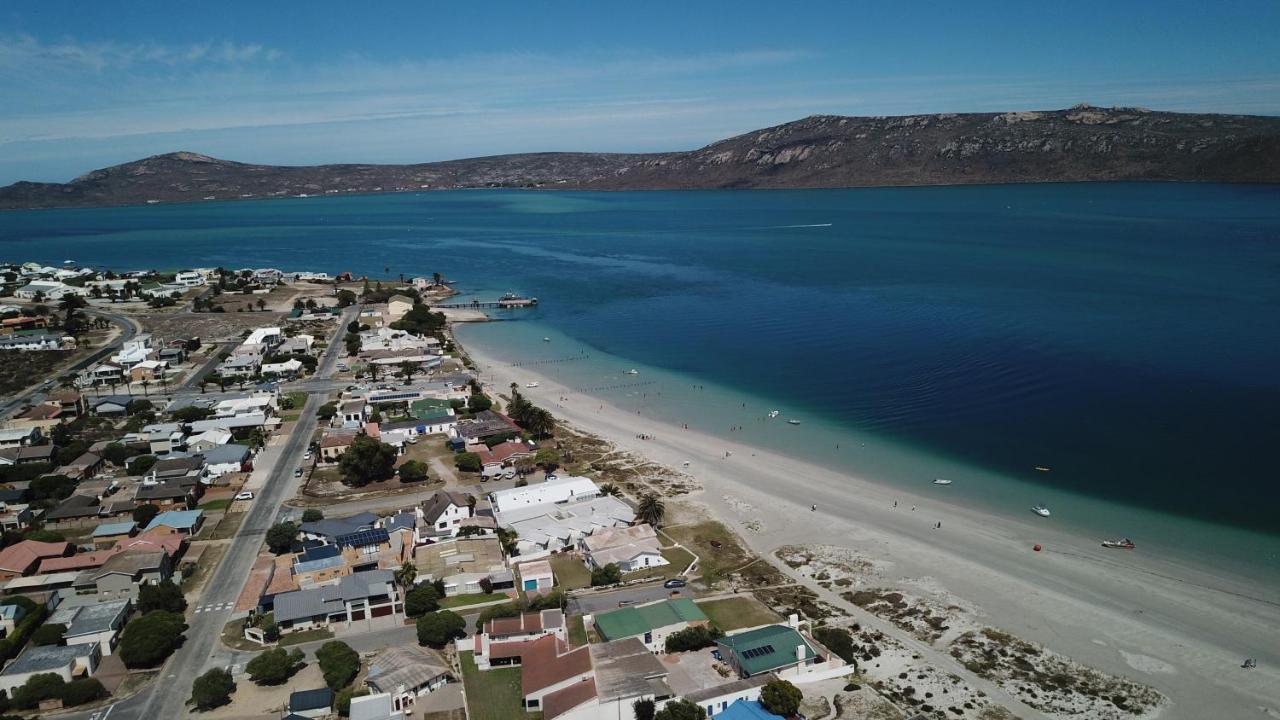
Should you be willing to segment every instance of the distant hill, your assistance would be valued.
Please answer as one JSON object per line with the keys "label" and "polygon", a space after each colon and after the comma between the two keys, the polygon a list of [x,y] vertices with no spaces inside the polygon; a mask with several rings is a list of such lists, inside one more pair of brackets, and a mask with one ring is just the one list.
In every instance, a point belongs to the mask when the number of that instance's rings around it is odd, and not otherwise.
{"label": "distant hill", "polygon": [[169,153],[91,172],[67,183],[19,182],[0,189],[0,208],[50,208],[412,190],[499,187],[620,190],[627,189],[800,188],[1128,180],[1280,183],[1280,117],[1156,112],[1137,108],[1097,108],[1084,105],[1059,111],[920,115],[889,117],[815,116],[723,140],[693,151],[642,154],[558,153],[515,154],[410,165],[347,164],[298,167],[245,164],[188,152]]}

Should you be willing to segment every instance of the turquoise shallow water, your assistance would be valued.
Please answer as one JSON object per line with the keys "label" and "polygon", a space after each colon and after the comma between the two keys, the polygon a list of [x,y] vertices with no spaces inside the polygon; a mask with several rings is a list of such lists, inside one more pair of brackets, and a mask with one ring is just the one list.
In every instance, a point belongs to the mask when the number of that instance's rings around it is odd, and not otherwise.
{"label": "turquoise shallow water", "polygon": [[[662,381],[662,399],[639,397],[676,421],[689,414],[712,430],[744,425],[743,437],[891,482],[913,483],[955,473],[957,495],[978,503],[1018,509],[1043,498],[1069,523],[1072,502],[1111,533],[1151,532],[1158,539],[1274,565],[1280,532],[1274,449],[1280,436],[1280,334],[1280,189],[1256,186],[1103,184],[817,191],[646,193],[459,192],[0,214],[0,255],[14,259],[75,260],[118,267],[212,265],[445,274],[482,296],[509,289],[538,295],[544,304],[518,321],[467,330],[474,341],[528,359],[581,346],[593,358],[554,365],[582,387],[605,387],[608,375],[635,364]],[[755,417],[775,407],[804,421],[803,432],[784,434]],[[854,457],[839,437],[887,450]]]}

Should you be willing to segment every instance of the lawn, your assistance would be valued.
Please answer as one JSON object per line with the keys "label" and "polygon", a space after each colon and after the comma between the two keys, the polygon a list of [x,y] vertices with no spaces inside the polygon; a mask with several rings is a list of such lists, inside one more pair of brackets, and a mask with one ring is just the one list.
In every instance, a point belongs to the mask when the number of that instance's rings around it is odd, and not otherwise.
{"label": "lawn", "polygon": [[781,617],[752,597],[741,596],[697,603],[699,607],[717,627],[726,632],[743,628],[757,626],[780,621]]}
{"label": "lawn", "polygon": [[282,647],[287,646],[311,642],[330,639],[334,637],[332,631],[327,628],[317,628],[308,630],[285,634],[282,634],[277,644]]}
{"label": "lawn", "polygon": [[489,594],[481,593],[475,593],[473,594],[466,594],[447,597],[440,600],[439,604],[441,608],[450,609],[499,600],[504,600],[505,596],[494,593]]}
{"label": "lawn", "polygon": [[573,615],[568,617],[568,633],[571,644],[578,647],[588,644],[588,639],[583,615]]}
{"label": "lawn", "polygon": [[205,511],[225,510],[234,501],[230,498],[223,498],[200,504],[198,508]]}
{"label": "lawn", "polygon": [[291,405],[290,409],[295,410],[301,410],[305,404],[308,396],[306,392],[296,391],[285,394],[285,397],[291,401]]}
{"label": "lawn", "polygon": [[481,671],[476,667],[472,652],[459,653],[470,720],[508,720],[525,716],[522,701],[521,672],[520,667],[491,669],[487,671]]}
{"label": "lawn", "polygon": [[549,560],[554,574],[557,585],[566,590],[590,587],[591,574],[581,559],[571,554],[557,554],[551,556]]}

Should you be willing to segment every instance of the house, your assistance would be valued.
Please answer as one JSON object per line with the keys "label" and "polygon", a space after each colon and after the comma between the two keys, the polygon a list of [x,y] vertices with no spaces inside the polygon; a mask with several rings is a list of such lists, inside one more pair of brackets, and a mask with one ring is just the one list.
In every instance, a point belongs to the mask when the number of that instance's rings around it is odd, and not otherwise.
{"label": "house", "polygon": [[184,270],[176,273],[172,283],[189,287],[195,287],[204,285],[206,281],[203,273],[192,270]]}
{"label": "house", "polygon": [[131,599],[121,599],[91,604],[75,606],[69,603],[62,604],[47,620],[45,624],[60,624],[67,628],[63,635],[65,645],[75,645],[98,644],[102,655],[107,656],[112,654],[121,631],[132,607]]}
{"label": "house", "polygon": [[307,540],[318,540],[328,543],[336,544],[339,537],[354,534],[364,530],[369,530],[375,527],[379,519],[376,514],[367,512],[341,518],[324,518],[317,521],[303,522],[300,527],[301,536]]}
{"label": "house", "polygon": [[450,667],[435,651],[411,645],[387,648],[369,663],[365,684],[372,692],[392,694],[394,711],[409,711],[419,696],[438,689],[450,681]]}
{"label": "house", "polygon": [[543,706],[543,718],[557,718],[561,720],[597,720],[603,718],[622,718],[634,720],[633,706],[639,700],[652,700],[658,708],[676,694],[666,682],[669,669],[636,638],[624,640],[589,645],[592,661],[594,694],[581,689],[545,700]]}
{"label": "house", "polygon": [[581,539],[579,545],[589,568],[601,568],[615,563],[623,573],[670,564],[661,554],[661,547],[654,529],[648,523],[639,525],[604,529]]}
{"label": "house", "polygon": [[27,446],[14,446],[0,449],[1,464],[10,465],[21,465],[41,463],[51,464],[55,457],[57,448],[51,445],[29,445]]}
{"label": "house", "polygon": [[87,386],[97,386],[122,382],[124,375],[124,370],[120,365],[110,362],[102,362],[82,372],[78,377],[77,383],[82,387]]}
{"label": "house", "polygon": [[57,403],[63,411],[63,416],[79,416],[87,413],[87,404],[83,395],[72,390],[61,390],[50,393],[46,398],[46,402]]}
{"label": "house", "polygon": [[274,617],[282,633],[292,632],[340,623],[348,627],[355,621],[395,615],[403,612],[403,605],[392,572],[387,570],[372,570],[344,576],[334,585],[282,593],[274,597]]}
{"label": "house", "polygon": [[349,715],[350,720],[405,720],[406,715],[396,708],[395,701],[398,699],[389,693],[378,693],[374,694],[352,697]]}
{"label": "house", "polygon": [[0,637],[6,637],[13,632],[17,624],[26,614],[25,608],[13,602],[0,605]]}
{"label": "house", "polygon": [[368,420],[367,405],[364,399],[344,400],[339,407],[339,413],[334,418],[342,427],[350,429],[363,426]]}
{"label": "house", "polygon": [[13,503],[5,501],[0,501],[0,531],[21,531],[31,526],[36,517],[27,503]]}
{"label": "house", "polygon": [[63,349],[64,344],[68,342],[71,338],[49,333],[35,333],[37,334],[10,335],[0,336],[0,350],[37,351],[43,351]]}
{"label": "house", "polygon": [[666,638],[670,635],[693,626],[705,626],[709,624],[709,619],[690,598],[680,598],[673,600],[663,600],[643,605],[622,608],[597,615],[593,619],[597,631],[605,640],[616,640],[635,637],[640,639],[651,652],[664,652]]}
{"label": "house", "polygon": [[398,294],[390,297],[387,301],[387,316],[389,322],[394,322],[399,320],[413,308],[415,304],[414,300],[407,296]]}
{"label": "house", "polygon": [[58,474],[65,475],[80,480],[84,480],[94,477],[103,469],[105,462],[103,458],[92,452],[85,452],[70,463],[58,469]]}
{"label": "house", "polygon": [[740,701],[750,703],[759,700],[762,687],[775,676],[766,673],[753,676],[749,678],[736,678],[731,681],[707,687],[700,685],[691,690],[679,693],[680,697],[702,707],[707,713],[708,717],[720,720],[721,714]]}
{"label": "house", "polygon": [[554,587],[554,577],[550,562],[543,560],[522,563],[517,567],[520,577],[521,589],[526,592],[548,592]]}
{"label": "house", "polygon": [[160,360],[144,360],[133,365],[128,369],[130,382],[149,382],[157,380],[164,376],[165,372],[168,368],[168,363]]}
{"label": "house", "polygon": [[719,720],[786,720],[782,717],[766,710],[758,700],[737,699],[723,710],[713,715],[708,715]]}
{"label": "house", "polygon": [[19,447],[35,445],[41,442],[43,438],[43,433],[39,427],[27,427],[25,428],[6,428],[0,429],[0,448],[13,447]]}
{"label": "house", "polygon": [[265,363],[261,365],[260,372],[264,375],[268,375],[291,378],[296,377],[301,371],[303,367],[303,362],[292,358],[283,362],[273,363]]}
{"label": "house", "polygon": [[501,473],[503,469],[511,465],[518,459],[534,457],[535,450],[526,443],[515,440],[507,440],[490,448],[481,443],[477,444],[472,451],[480,457],[483,475],[490,476]]}
{"label": "house", "polygon": [[187,484],[179,480],[172,480],[142,485],[137,488],[135,498],[136,504],[152,504],[161,508],[178,504],[185,505],[194,500],[195,484]]}
{"label": "house", "polygon": [[334,692],[327,687],[323,688],[295,691],[290,693],[286,709],[288,713],[307,718],[317,718],[326,716],[330,714],[334,700]]}
{"label": "house", "polygon": [[93,415],[100,416],[122,416],[127,414],[131,397],[124,395],[107,395],[95,399],[90,405],[90,410]]}
{"label": "house", "polygon": [[[563,641],[568,640],[565,618],[561,610],[554,608],[536,612],[524,613],[515,617],[493,618],[485,623],[473,639],[473,657],[479,669],[488,669],[491,665],[489,651],[494,644],[528,641],[548,635],[555,635]],[[511,664],[504,661],[497,664]]]}
{"label": "house", "polygon": [[225,378],[248,378],[257,374],[261,359],[258,355],[247,354],[236,354],[229,357],[219,366],[219,374]]}
{"label": "house", "polygon": [[533,640],[491,644],[489,651],[491,667],[506,665],[519,665],[521,669],[521,692],[524,709],[531,711],[541,711],[545,701],[554,706],[569,704],[570,696],[576,697],[580,694],[594,696],[594,681],[589,648],[585,646],[574,649],[566,642],[555,635],[546,635]]}
{"label": "house", "polygon": [[237,444],[226,444],[212,447],[201,452],[204,463],[203,472],[203,477],[207,479],[218,478],[226,474],[244,471],[250,462],[251,452],[248,446]]}
{"label": "house", "polygon": [[141,585],[156,585],[169,580],[173,571],[172,555],[162,550],[152,551],[123,551],[110,555],[100,566],[82,570],[72,583],[77,596],[94,596],[97,602],[128,600],[137,601]]}
{"label": "house", "polygon": [[451,537],[456,536],[463,520],[472,517],[474,513],[473,501],[466,494],[450,491],[438,491],[422,505],[422,522],[428,530],[426,534]]}
{"label": "house", "polygon": [[613,496],[600,496],[579,501],[560,504],[541,504],[499,512],[495,518],[498,525],[517,531],[517,552],[523,558],[536,559],[557,551],[577,547],[582,538],[608,528],[630,525],[635,520],[635,511],[623,501]]}
{"label": "house", "polygon": [[30,300],[57,301],[69,295],[84,295],[83,289],[56,281],[48,280],[35,280],[13,292],[15,297]]}
{"label": "house", "polygon": [[182,347],[169,347],[159,350],[158,359],[168,367],[185,362],[188,356],[187,350]]}
{"label": "house", "polygon": [[147,473],[146,479],[163,482],[178,480],[186,478],[198,478],[201,474],[204,464],[204,458],[198,455],[172,455],[163,459],[158,460]]}
{"label": "house", "polygon": [[29,645],[19,654],[17,658],[0,672],[0,689],[11,695],[15,689],[24,685],[33,675],[52,672],[68,682],[78,678],[91,676],[96,670],[101,659],[101,648],[95,643],[60,646],[51,645],[41,646]]}
{"label": "house", "polygon": [[746,678],[765,673],[773,673],[819,661],[817,654],[800,633],[795,629],[786,625],[774,624],[725,636],[717,640],[717,648],[725,662],[742,677]]}
{"label": "house", "polygon": [[97,526],[92,533],[91,536],[95,549],[106,549],[123,540],[133,537],[137,530],[137,522],[129,521],[103,523]]}
{"label": "house", "polygon": [[43,559],[68,556],[74,551],[74,546],[66,542],[43,542],[31,540],[23,540],[0,551],[0,579],[8,579],[33,574]]}
{"label": "house", "polygon": [[495,588],[499,587],[498,580],[505,576],[509,578],[500,542],[496,537],[461,537],[445,541],[413,547],[413,561],[418,568],[420,577],[443,581],[446,597],[482,592],[481,582],[486,578],[490,579]]}
{"label": "house", "polygon": [[337,431],[325,430],[319,444],[320,462],[331,464],[337,463],[345,451],[349,448],[357,434],[355,431]]}
{"label": "house", "polygon": [[63,422],[63,411],[60,405],[53,403],[33,405],[12,419],[9,423],[11,427],[40,427],[46,430]]}
{"label": "house", "polygon": [[145,528],[145,532],[169,533],[189,536],[197,534],[202,526],[204,520],[202,509],[181,511],[164,511],[158,514]]}
{"label": "house", "polygon": [[570,476],[562,478],[551,478],[541,483],[533,483],[523,487],[518,487],[491,493],[489,498],[495,514],[527,509],[533,507],[573,502],[600,496],[599,489],[593,481],[587,478]]}
{"label": "house", "polygon": [[509,433],[519,434],[521,430],[509,417],[491,410],[486,410],[475,414],[472,418],[459,421],[454,429],[457,435],[468,441],[482,441],[488,438]]}
{"label": "house", "polygon": [[50,524],[58,525],[64,523],[71,525],[76,525],[83,521],[95,519],[101,515],[102,509],[97,496],[77,493],[71,495],[45,514],[45,521]]}
{"label": "house", "polygon": [[187,438],[186,447],[188,452],[199,454],[230,442],[234,435],[226,428],[215,427],[191,436]]}

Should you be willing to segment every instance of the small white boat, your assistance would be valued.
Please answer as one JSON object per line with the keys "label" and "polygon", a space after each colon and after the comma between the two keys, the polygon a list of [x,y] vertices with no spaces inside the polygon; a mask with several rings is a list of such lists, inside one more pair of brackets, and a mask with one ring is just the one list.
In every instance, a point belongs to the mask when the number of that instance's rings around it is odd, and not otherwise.
{"label": "small white boat", "polygon": [[794,419],[790,419],[786,421],[786,422],[791,425],[800,425],[801,421]]}
{"label": "small white boat", "polygon": [[638,375],[639,371],[633,368],[628,370],[623,374],[634,375]]}
{"label": "small white boat", "polygon": [[952,481],[948,479],[938,478],[933,479],[933,484],[938,485],[951,485]]}
{"label": "small white boat", "polygon": [[1125,549],[1130,550],[1135,549],[1136,545],[1128,537],[1119,539],[1102,541],[1102,547],[1112,549]]}
{"label": "small white boat", "polygon": [[551,342],[551,339],[548,337],[544,337],[543,340],[543,342]]}
{"label": "small white boat", "polygon": [[527,388],[535,388],[539,386],[539,383],[535,381],[531,381],[533,382],[529,382],[524,386]]}
{"label": "small white boat", "polygon": [[1033,512],[1040,516],[1044,517],[1048,517],[1052,514],[1046,506],[1042,504],[1037,504],[1031,508],[1032,512]]}
{"label": "small white boat", "polygon": [[770,418],[775,418],[780,414],[780,410],[773,410],[769,412],[767,416]]}

